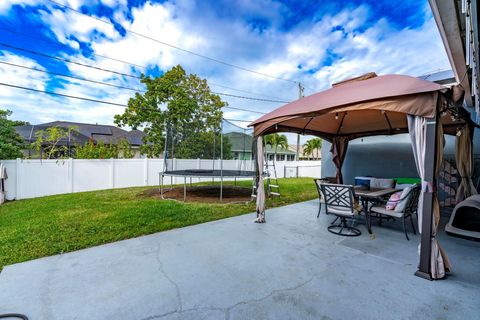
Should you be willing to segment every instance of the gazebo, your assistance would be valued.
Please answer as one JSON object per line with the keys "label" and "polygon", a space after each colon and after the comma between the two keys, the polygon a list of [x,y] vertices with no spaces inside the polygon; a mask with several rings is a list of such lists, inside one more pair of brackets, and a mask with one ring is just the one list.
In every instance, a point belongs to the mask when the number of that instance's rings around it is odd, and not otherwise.
{"label": "gazebo", "polygon": [[463,99],[463,90],[458,86],[448,87],[413,77],[401,75],[389,75],[377,76],[374,72],[365,75],[335,84],[329,89],[287,104],[263,116],[252,123],[256,145],[257,215],[255,222],[265,223],[265,195],[262,172],[263,164],[263,135],[278,132],[288,132],[318,136],[330,142],[333,161],[337,169],[336,176],[337,183],[343,183],[342,166],[347,150],[349,141],[360,137],[406,133],[410,134],[417,170],[422,182],[418,211],[419,229],[421,233],[420,252],[420,262],[416,275],[429,280],[444,278],[446,273],[450,270],[450,263],[446,254],[441,247],[436,237],[440,216],[440,210],[435,181],[440,169],[443,158],[444,134],[456,135],[457,142],[456,159],[462,180],[459,192],[466,197],[476,192],[471,180],[472,172],[472,143],[474,124],[470,118],[470,114],[462,107]]}

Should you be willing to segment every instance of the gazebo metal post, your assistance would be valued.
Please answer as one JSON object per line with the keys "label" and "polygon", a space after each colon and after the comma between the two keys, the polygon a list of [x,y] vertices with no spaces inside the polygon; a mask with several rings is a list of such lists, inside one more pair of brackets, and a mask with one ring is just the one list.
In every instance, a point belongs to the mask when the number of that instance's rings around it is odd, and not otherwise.
{"label": "gazebo metal post", "polygon": [[433,118],[426,121],[426,137],[425,156],[423,165],[425,178],[422,186],[423,200],[421,220],[422,227],[421,231],[420,262],[415,275],[428,280],[432,280],[431,271],[431,241],[432,233],[433,211],[433,199],[435,184],[435,174],[437,129],[436,118]]}

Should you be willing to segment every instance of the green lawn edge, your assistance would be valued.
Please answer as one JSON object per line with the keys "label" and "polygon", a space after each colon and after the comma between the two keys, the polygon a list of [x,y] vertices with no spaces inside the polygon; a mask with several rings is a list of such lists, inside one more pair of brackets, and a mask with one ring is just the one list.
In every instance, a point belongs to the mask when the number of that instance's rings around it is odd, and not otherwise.
{"label": "green lawn edge", "polygon": [[[59,195],[8,202],[0,207],[0,271],[4,266],[47,256],[64,253],[159,232],[255,212],[255,203],[241,204],[222,204],[186,203],[169,200],[162,200],[142,195],[145,191],[157,187],[134,187],[136,188],[115,189]],[[289,178],[279,180],[281,196],[267,199],[267,208],[277,207],[317,198],[317,192],[312,178]],[[240,181],[239,184],[251,188],[251,181]]]}

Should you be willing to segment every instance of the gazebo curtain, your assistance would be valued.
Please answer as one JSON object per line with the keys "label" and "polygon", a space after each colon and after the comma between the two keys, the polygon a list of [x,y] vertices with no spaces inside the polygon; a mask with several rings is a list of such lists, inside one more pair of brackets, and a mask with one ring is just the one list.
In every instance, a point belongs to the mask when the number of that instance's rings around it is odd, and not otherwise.
{"label": "gazebo curtain", "polygon": [[[408,124],[413,150],[415,161],[419,175],[422,181],[422,193],[421,191],[418,207],[418,220],[419,232],[421,233],[422,229],[424,192],[433,193],[433,209],[431,237],[430,274],[433,279],[440,279],[445,277],[445,272],[450,270],[450,263],[448,257],[441,247],[436,237],[438,225],[440,220],[440,208],[437,195],[434,191],[433,181],[425,181],[426,174],[424,165],[426,160],[426,145],[431,142],[427,140],[427,119],[423,117],[408,115]],[[434,175],[438,176],[443,159],[444,138],[442,125],[440,119],[436,124],[437,128],[436,141],[436,158],[434,170]]]}
{"label": "gazebo curtain", "polygon": [[477,194],[477,191],[472,181],[473,169],[472,139],[472,133],[471,129],[468,125],[460,129],[456,137],[456,161],[458,169],[461,179],[457,192],[456,197],[456,204],[472,195]]}
{"label": "gazebo curtain", "polygon": [[263,137],[259,135],[256,139],[256,157],[255,162],[256,160],[256,167],[255,165],[256,171],[256,208],[257,218],[253,221],[260,223],[265,223],[265,193],[263,177],[264,159],[264,154]]}
{"label": "gazebo curtain", "polygon": [[342,184],[343,182],[342,168],[345,158],[347,152],[348,144],[348,138],[343,136],[335,136],[332,140],[331,150],[330,151],[332,154],[332,160],[336,167],[336,179],[337,183]]}

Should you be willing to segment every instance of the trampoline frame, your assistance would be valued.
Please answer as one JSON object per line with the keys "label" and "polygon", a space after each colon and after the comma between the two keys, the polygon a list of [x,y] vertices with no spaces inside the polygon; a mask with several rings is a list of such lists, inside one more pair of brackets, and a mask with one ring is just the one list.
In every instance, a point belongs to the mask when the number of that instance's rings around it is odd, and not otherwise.
{"label": "trampoline frame", "polygon": [[[186,202],[187,178],[190,178],[190,185],[192,182],[191,178],[212,178],[213,184],[215,178],[220,178],[220,202],[223,202],[223,178],[234,178],[234,183],[236,186],[236,178],[251,178],[254,180],[256,176],[254,171],[227,170],[193,169],[189,170],[175,170],[171,171],[159,172],[159,176],[160,194],[162,199],[164,199],[164,189],[163,178],[169,176],[171,177],[170,190],[174,189],[173,188],[173,177],[184,177],[184,197],[183,201]],[[205,174],[210,172],[213,174]],[[235,172],[239,174],[231,174]]]}

